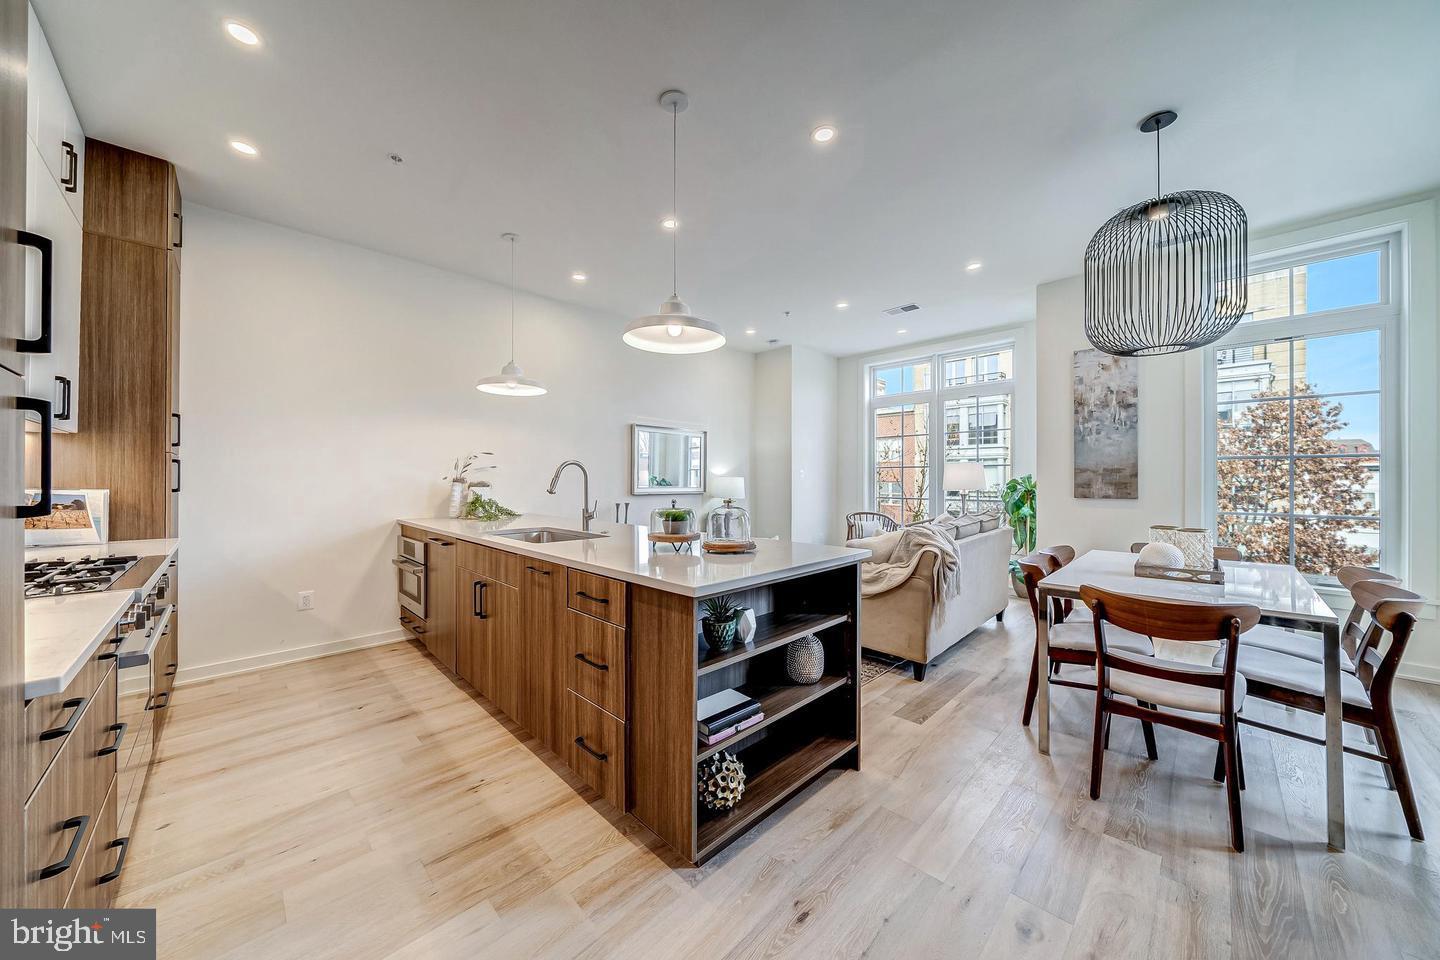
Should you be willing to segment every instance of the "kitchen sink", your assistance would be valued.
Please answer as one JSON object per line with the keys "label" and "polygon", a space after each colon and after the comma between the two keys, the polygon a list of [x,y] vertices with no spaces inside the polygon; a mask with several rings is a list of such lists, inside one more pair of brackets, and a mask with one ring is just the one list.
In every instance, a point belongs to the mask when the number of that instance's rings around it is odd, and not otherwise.
{"label": "kitchen sink", "polygon": [[607,534],[586,532],[557,528],[539,528],[521,529],[495,532],[489,535],[531,543],[552,543],[603,538]]}

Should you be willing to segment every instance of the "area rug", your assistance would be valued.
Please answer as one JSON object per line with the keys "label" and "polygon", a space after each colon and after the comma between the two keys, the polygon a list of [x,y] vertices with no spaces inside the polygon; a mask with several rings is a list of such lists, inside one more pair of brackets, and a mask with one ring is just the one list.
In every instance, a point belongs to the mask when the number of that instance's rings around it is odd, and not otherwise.
{"label": "area rug", "polygon": [[903,659],[880,653],[862,650],[862,658],[860,668],[860,676],[862,686],[894,670],[908,662]]}

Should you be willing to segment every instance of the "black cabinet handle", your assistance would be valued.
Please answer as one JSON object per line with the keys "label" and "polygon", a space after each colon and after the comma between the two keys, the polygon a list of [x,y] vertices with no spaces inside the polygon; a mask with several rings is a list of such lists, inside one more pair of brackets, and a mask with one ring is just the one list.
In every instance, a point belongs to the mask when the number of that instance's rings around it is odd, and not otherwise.
{"label": "black cabinet handle", "polygon": [[576,596],[594,602],[601,604],[608,605],[610,599],[593,596],[582,590],[583,591],[576,591]]}
{"label": "black cabinet handle", "polygon": [[472,611],[475,618],[482,619],[488,619],[488,614],[485,610],[484,605],[485,590],[488,586],[487,581],[481,580],[475,580],[472,589]]}
{"label": "black cabinet handle", "polygon": [[38,337],[30,340],[22,339],[17,341],[17,351],[23,353],[50,353],[52,349],[52,296],[53,274],[53,244],[49,238],[27,231],[16,231],[17,240],[20,244],[32,247],[41,253],[41,292],[40,311],[41,329]]}
{"label": "black cabinet handle", "polygon": [[100,885],[109,883],[119,878],[124,867],[130,841],[129,836],[116,839],[107,845],[107,849],[117,847],[119,851],[114,869],[98,878],[95,884]]}
{"label": "black cabinet handle", "polygon": [[599,752],[590,747],[585,741],[582,735],[575,738],[574,743],[587,753],[594,757],[602,762],[608,762],[608,754]]}
{"label": "black cabinet handle", "polygon": [[77,830],[63,859],[40,870],[39,879],[48,879],[65,872],[71,867],[80,847],[90,821],[90,816],[82,815],[65,820],[61,826],[62,830],[73,829]]}
{"label": "black cabinet handle", "polygon": [[544,570],[531,565],[526,565],[526,569],[533,572],[546,576],[551,576],[551,571]]}
{"label": "black cabinet handle", "polygon": [[177,448],[181,446],[182,424],[182,418],[180,413],[173,411],[170,415],[173,420],[174,428],[174,434],[170,444],[172,448]]}
{"label": "black cabinet handle", "polygon": [[72,143],[62,140],[62,146],[66,158],[68,172],[59,182],[66,192],[75,193],[78,189],[78,153]]}
{"label": "black cabinet handle", "polygon": [[177,457],[172,457],[171,461],[175,468],[174,472],[175,476],[174,484],[170,491],[172,494],[181,492],[181,460]]}
{"label": "black cabinet handle", "polygon": [[[168,706],[168,702],[170,695],[170,691],[166,690],[154,696],[150,709],[155,710],[163,709]],[[162,703],[160,698],[164,698]]]}
{"label": "black cabinet handle", "polygon": [[184,220],[183,213],[179,211],[173,211],[172,216],[177,222],[177,236],[172,246],[173,249],[181,249],[183,246],[183,228]]}
{"label": "black cabinet handle", "polygon": [[167,670],[164,676],[168,678],[172,678],[175,677],[178,671],[178,665],[173,662],[167,665]]}
{"label": "black cabinet handle", "polygon": [[72,712],[63,725],[43,731],[38,736],[38,740],[42,742],[65,737],[72,733],[84,709],[89,698],[83,697],[69,699],[63,702],[62,706],[66,708],[72,708]]}
{"label": "black cabinet handle", "polygon": [[432,537],[426,537],[427,541],[443,547],[449,547],[454,546],[454,542]]}
{"label": "black cabinet handle", "polygon": [[591,667],[601,671],[607,671],[610,669],[608,664],[601,663],[591,659],[583,653],[575,653],[574,658]]}
{"label": "black cabinet handle", "polygon": [[413,621],[408,620],[403,617],[399,618],[399,622],[405,627],[418,635],[426,632],[424,628]]}
{"label": "black cabinet handle", "polygon": [[106,756],[118,752],[128,727],[128,723],[120,722],[110,726],[108,729],[114,731],[116,735],[112,744],[97,751],[97,756]]}
{"label": "black cabinet handle", "polygon": [[41,491],[39,500],[34,504],[16,507],[16,517],[21,518],[35,518],[49,516],[53,507],[53,482],[52,472],[53,430],[52,407],[50,402],[30,397],[16,397],[14,401],[17,409],[38,413],[41,418],[40,439],[41,443],[40,458]]}
{"label": "black cabinet handle", "polygon": [[55,379],[61,387],[61,412],[55,415],[54,419],[58,421],[69,421],[72,417],[72,381],[67,377],[56,374]]}

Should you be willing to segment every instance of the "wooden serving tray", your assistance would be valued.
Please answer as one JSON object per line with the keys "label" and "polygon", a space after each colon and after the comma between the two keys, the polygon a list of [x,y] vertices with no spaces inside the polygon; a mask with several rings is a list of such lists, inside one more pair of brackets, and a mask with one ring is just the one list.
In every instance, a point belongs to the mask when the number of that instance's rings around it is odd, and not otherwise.
{"label": "wooden serving tray", "polygon": [[695,531],[685,534],[649,533],[648,538],[651,542],[673,544],[693,542],[700,539],[702,535],[699,531]]}
{"label": "wooden serving tray", "polygon": [[754,540],[746,542],[707,542],[702,545],[703,550],[710,553],[723,554],[739,554],[753,552],[758,548]]}
{"label": "wooden serving tray", "polygon": [[1218,563],[1211,569],[1180,568],[1146,565],[1137,561],[1134,570],[1134,576],[1181,582],[1216,584],[1226,583],[1225,571]]}

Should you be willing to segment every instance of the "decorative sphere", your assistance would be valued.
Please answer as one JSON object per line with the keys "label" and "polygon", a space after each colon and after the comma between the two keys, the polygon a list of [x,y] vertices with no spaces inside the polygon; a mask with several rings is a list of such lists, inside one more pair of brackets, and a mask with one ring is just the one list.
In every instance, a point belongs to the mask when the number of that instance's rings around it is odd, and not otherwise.
{"label": "decorative sphere", "polygon": [[1142,548],[1138,558],[1140,563],[1149,566],[1171,568],[1184,568],[1184,555],[1181,549],[1173,544],[1160,542],[1151,542]]}

